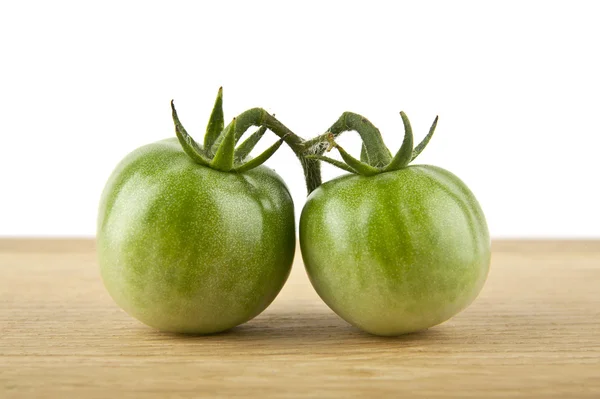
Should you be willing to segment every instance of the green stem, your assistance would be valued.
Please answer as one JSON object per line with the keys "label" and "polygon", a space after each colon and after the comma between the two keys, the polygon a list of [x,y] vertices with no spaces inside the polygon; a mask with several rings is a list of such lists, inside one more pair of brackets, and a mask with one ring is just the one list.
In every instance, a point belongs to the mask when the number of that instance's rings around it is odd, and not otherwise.
{"label": "green stem", "polygon": [[[252,108],[242,113],[236,117],[235,137],[236,143],[250,126],[266,127],[282,139],[292,150],[298,158],[303,168],[307,190],[309,194],[322,184],[320,162],[318,158],[324,153],[330,136],[336,137],[347,131],[354,131],[358,132],[363,142],[363,150],[368,160],[368,165],[375,170],[386,165],[392,160],[392,156],[383,141],[380,131],[367,119],[357,114],[350,112],[345,112],[330,128],[326,133],[309,140],[305,140],[294,133],[272,115],[262,108]],[[214,142],[213,148],[218,145],[224,137],[222,136]]]}
{"label": "green stem", "polygon": [[[401,148],[393,158],[383,141],[380,131],[365,117],[351,112],[344,112],[338,120],[323,134],[309,140],[305,140],[294,133],[272,115],[262,108],[252,108],[238,115],[227,127],[223,128],[222,87],[218,93],[208,126],[203,148],[191,138],[180,123],[172,101],[171,106],[177,136],[184,150],[195,162],[218,170],[243,172],[264,163],[284,141],[297,156],[303,168],[307,189],[309,194],[322,184],[320,161],[328,162],[349,172],[367,176],[404,167],[423,150],[431,138],[437,124],[437,117],[425,139],[413,150],[412,130],[405,114],[401,113],[405,128],[405,137]],[[360,161],[353,157],[332,140],[347,131],[356,131],[360,136],[362,141]],[[245,160],[247,156],[263,135],[267,128],[281,139],[256,158]],[[346,164],[324,156],[323,153],[330,150],[332,146],[336,147]],[[236,149],[236,145],[242,136],[253,125],[259,129]]]}
{"label": "green stem", "polygon": [[362,116],[351,112],[344,112],[340,118],[330,127],[326,133],[306,142],[305,145],[311,147],[319,143],[327,142],[329,133],[336,137],[342,133],[348,131],[357,131],[361,137],[364,144],[363,148],[366,153],[370,165],[376,167],[381,167],[386,165],[391,161],[392,157],[388,149],[384,143],[380,132],[369,120]]}
{"label": "green stem", "polygon": [[262,108],[252,108],[242,113],[236,117],[236,139],[239,139],[244,132],[253,125],[259,127],[264,126],[281,138],[294,152],[298,158],[302,166],[304,171],[307,189],[309,194],[321,184],[321,179],[320,164],[318,160],[312,159],[307,159],[306,156],[310,154],[310,149],[306,145],[306,141],[294,133],[272,115]]}

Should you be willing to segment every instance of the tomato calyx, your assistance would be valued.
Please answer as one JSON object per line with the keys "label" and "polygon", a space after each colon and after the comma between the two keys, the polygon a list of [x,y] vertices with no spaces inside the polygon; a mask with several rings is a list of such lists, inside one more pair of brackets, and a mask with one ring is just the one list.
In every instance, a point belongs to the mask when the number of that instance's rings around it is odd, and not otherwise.
{"label": "tomato calyx", "polygon": [[239,173],[250,170],[260,165],[270,158],[283,143],[283,138],[278,141],[255,158],[249,158],[249,154],[262,137],[266,131],[266,126],[261,126],[252,135],[236,148],[237,143],[250,125],[245,126],[243,130],[237,129],[244,127],[237,123],[236,118],[224,128],[223,97],[223,91],[220,87],[217,96],[206,130],[203,147],[197,143],[186,131],[178,117],[173,100],[171,102],[172,116],[175,127],[176,135],[184,151],[195,163],[221,171]]}
{"label": "tomato calyx", "polygon": [[[307,155],[307,158],[326,162],[351,173],[367,176],[371,176],[381,173],[399,170],[406,167],[422,152],[429,142],[435,130],[438,120],[437,115],[426,137],[415,148],[411,124],[405,113],[401,110],[400,115],[402,119],[405,132],[402,145],[395,155],[391,157],[389,149],[385,146],[378,130],[365,118],[355,114],[345,113],[340,119],[350,116],[354,118],[360,117],[362,124],[352,123],[345,123],[345,127],[340,127],[341,123],[336,122],[324,136],[328,143],[327,152],[331,151],[333,148],[337,149],[344,162],[339,161],[319,154]],[[360,159],[356,159],[335,142],[335,137],[343,132],[350,130],[356,130],[361,136],[363,143]],[[317,139],[323,140],[323,135]]]}
{"label": "tomato calyx", "polygon": [[[320,164],[318,160],[308,159],[305,155],[313,153],[314,140],[307,146],[307,141],[295,134],[272,115],[262,108],[253,108],[245,111],[232,120],[230,124],[225,127],[222,106],[222,88],[220,88],[209,121],[204,138],[204,146],[199,145],[186,131],[179,119],[172,100],[171,103],[172,115],[175,126],[176,134],[183,149],[192,160],[201,165],[225,172],[241,173],[261,165],[274,154],[284,141],[296,154],[304,170],[307,190],[309,194],[321,184]],[[268,129],[279,137],[279,140],[257,157],[250,159],[249,154]],[[246,131],[253,126],[259,128],[236,148],[238,142]]]}
{"label": "tomato calyx", "polygon": [[[186,131],[178,117],[172,100],[172,113],[176,134],[183,149],[192,160],[201,165],[225,172],[240,173],[259,166],[271,157],[284,142],[293,150],[302,165],[309,194],[322,184],[320,162],[327,162],[350,173],[369,176],[404,168],[420,154],[429,142],[435,130],[439,118],[436,117],[426,137],[414,148],[411,125],[405,113],[401,112],[405,133],[402,145],[394,157],[384,143],[380,132],[366,117],[350,112],[344,112],[338,119],[325,133],[311,139],[306,140],[295,134],[272,115],[262,108],[252,108],[241,113],[224,127],[223,100],[223,91],[220,87],[207,127],[203,145],[198,144]],[[360,159],[356,159],[335,142],[336,137],[347,131],[356,131],[360,136],[363,143],[361,150]],[[257,157],[251,159],[248,155],[268,130],[279,136],[279,140]],[[336,148],[344,162],[322,155]],[[239,145],[237,144],[246,131],[254,126],[258,129]]]}

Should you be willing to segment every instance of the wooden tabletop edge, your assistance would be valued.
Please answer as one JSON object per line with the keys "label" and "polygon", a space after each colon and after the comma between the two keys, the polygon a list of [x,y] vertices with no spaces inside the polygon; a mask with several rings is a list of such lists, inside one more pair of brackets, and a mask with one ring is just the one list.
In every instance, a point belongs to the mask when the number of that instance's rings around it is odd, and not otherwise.
{"label": "wooden tabletop edge", "polygon": [[[93,252],[96,248],[95,237],[0,237],[0,252],[10,252],[49,253],[73,252],[77,253],[82,252]],[[530,238],[528,239],[496,239],[492,240],[492,250],[497,253],[502,252],[600,252],[600,239],[542,239]]]}

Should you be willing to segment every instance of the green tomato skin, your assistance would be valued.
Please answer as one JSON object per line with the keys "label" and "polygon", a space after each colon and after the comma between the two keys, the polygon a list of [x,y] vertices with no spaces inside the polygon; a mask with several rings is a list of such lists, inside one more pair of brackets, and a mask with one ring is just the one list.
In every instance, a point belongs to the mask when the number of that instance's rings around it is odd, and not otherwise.
{"label": "green tomato skin", "polygon": [[459,178],[442,168],[426,165],[418,165],[369,177],[353,175],[345,175],[322,185],[310,195],[303,209],[300,220],[300,241],[303,260],[310,280],[319,295],[330,308],[349,323],[374,335],[391,336],[422,330],[443,322],[467,307],[478,295],[487,277],[491,257],[489,233],[484,215],[473,194]]}
{"label": "green tomato skin", "polygon": [[220,172],[194,163],[184,152],[176,139],[168,139],[139,148],[127,156],[110,176],[102,195],[99,210],[97,230],[97,246],[101,274],[106,288],[117,304],[129,314],[150,326],[168,332],[206,334],[224,331],[247,321],[259,314],[274,300],[290,273],[295,247],[295,231],[293,203],[287,187],[274,171],[262,166],[241,174]]}

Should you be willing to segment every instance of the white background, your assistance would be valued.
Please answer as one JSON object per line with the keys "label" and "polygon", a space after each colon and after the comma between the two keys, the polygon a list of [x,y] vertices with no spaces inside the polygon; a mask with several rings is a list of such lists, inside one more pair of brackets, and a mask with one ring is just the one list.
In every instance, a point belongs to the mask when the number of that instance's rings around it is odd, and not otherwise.
{"label": "white background", "polygon": [[[250,107],[263,106],[303,138],[323,133],[346,109],[365,115],[378,127],[394,152],[400,144],[402,127],[398,112],[403,109],[411,119],[417,140],[423,138],[436,114],[440,115],[439,129],[419,161],[448,168],[464,180],[481,201],[493,237],[600,237],[598,174],[600,91],[600,14],[594,2],[509,1],[487,2],[340,2],[131,2],[2,1],[0,5],[0,235],[94,236],[97,203],[104,183],[117,162],[135,147],[174,135],[168,102],[173,98],[186,129],[200,141],[218,88],[224,86],[225,113],[228,119]],[[303,173],[287,147],[267,162],[289,182],[299,215],[305,195]],[[357,156],[359,145],[356,134],[349,133],[340,140]],[[326,180],[339,173],[326,165],[324,176]],[[272,133],[263,143],[263,148],[275,140]]]}

